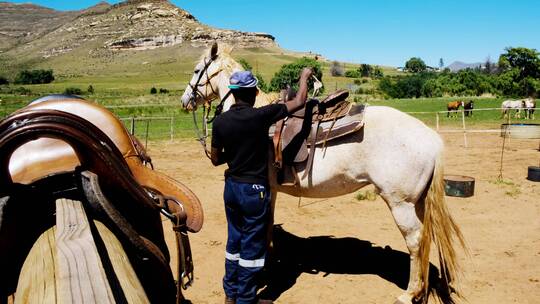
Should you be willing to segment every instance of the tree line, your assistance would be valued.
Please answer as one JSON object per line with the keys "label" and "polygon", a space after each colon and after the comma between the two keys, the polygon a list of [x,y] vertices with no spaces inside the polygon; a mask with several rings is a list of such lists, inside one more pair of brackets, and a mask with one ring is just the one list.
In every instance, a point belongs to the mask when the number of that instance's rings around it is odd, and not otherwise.
{"label": "tree line", "polygon": [[454,73],[447,69],[440,72],[428,71],[428,68],[420,58],[412,58],[406,63],[405,68],[410,74],[403,76],[389,76],[381,78],[378,88],[385,95],[392,98],[401,98],[455,96],[479,96],[487,93],[502,96],[521,97],[538,96],[540,92],[540,53],[534,49],[519,47],[508,47],[500,56],[497,64],[493,64],[488,59],[484,65],[474,68],[464,69]]}

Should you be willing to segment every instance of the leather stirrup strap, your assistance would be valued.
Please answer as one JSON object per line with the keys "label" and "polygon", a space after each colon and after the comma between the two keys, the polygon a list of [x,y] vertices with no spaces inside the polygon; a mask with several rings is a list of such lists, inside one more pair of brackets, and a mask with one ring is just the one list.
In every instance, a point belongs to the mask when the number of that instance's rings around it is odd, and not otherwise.
{"label": "leather stirrup strap", "polygon": [[320,119],[317,119],[317,123],[312,126],[310,137],[311,135],[311,140],[309,154],[307,163],[304,174],[303,173],[302,180],[306,178],[309,174],[312,168],[316,145],[319,128],[321,121]]}
{"label": "leather stirrup strap", "polygon": [[282,168],[282,142],[281,138],[284,125],[284,119],[277,121],[273,137],[274,153],[274,166],[277,168]]}

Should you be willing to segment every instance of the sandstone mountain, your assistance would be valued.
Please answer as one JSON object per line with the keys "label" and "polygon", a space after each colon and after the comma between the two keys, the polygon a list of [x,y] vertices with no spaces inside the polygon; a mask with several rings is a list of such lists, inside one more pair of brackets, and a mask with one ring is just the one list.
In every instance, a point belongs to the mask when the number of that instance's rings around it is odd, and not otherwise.
{"label": "sandstone mountain", "polygon": [[[261,33],[252,33],[212,28],[199,22],[193,15],[165,0],[130,0],[113,5],[103,2],[86,10],[62,12],[30,4],[16,4],[0,2],[0,64],[7,70],[13,70],[25,66],[50,66],[60,71],[75,70],[80,64],[80,69],[87,69],[91,72],[92,68],[102,70],[104,65],[116,65],[132,60],[150,62],[168,57],[172,58],[182,53],[177,50],[199,49],[207,46],[215,41],[229,43],[240,49],[267,49],[280,50],[272,35]],[[157,50],[152,57],[143,55],[154,50]]]}

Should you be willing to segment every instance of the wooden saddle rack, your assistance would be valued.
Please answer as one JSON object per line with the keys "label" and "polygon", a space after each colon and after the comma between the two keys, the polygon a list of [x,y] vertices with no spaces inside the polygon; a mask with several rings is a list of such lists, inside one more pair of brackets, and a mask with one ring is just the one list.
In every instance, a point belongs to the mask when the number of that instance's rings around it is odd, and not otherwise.
{"label": "wooden saddle rack", "polygon": [[[193,281],[193,267],[188,232],[197,232],[202,228],[203,216],[200,201],[187,187],[167,176],[144,165],[149,159],[115,116],[102,107],[78,98],[69,96],[54,97],[32,103],[0,122],[0,249],[0,270],[0,303],[16,290],[18,277],[26,256],[39,235],[55,224],[55,201],[61,197],[79,201],[90,218],[101,222],[116,235],[124,249],[151,303],[178,303],[183,300],[182,291]],[[166,215],[172,222],[177,237],[178,261],[178,279],[176,285],[169,265],[170,257],[164,238],[161,214]],[[115,294],[116,302],[124,302],[120,295]]]}

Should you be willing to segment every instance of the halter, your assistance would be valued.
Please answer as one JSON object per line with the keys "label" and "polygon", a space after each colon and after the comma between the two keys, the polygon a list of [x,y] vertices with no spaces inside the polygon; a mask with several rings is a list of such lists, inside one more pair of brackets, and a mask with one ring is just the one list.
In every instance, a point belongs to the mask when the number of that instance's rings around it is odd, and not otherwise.
{"label": "halter", "polygon": [[[200,72],[196,82],[193,86],[190,82],[189,85],[192,90],[189,102],[194,110],[196,107],[196,100],[198,96],[204,100],[204,96],[198,88],[209,85],[214,95],[218,96],[211,83],[211,79],[217,76],[223,69],[220,69],[211,75],[208,75],[208,69],[210,65],[217,57],[217,55],[210,58],[207,62],[205,57],[204,61],[205,64],[203,68]],[[202,127],[203,131],[201,132],[198,126],[195,110],[192,111],[195,130],[199,141],[203,147],[206,156],[211,159],[207,146],[206,140],[208,137],[208,129],[207,124],[212,122],[215,117],[219,115],[218,110],[221,112],[223,102],[229,96],[230,92],[229,91],[216,109],[215,116],[210,120],[207,119],[211,111],[211,100],[205,100],[205,104],[203,105],[202,122],[203,120]],[[206,79],[205,83],[200,83],[203,75],[206,75]],[[208,92],[207,88],[205,92]]]}

